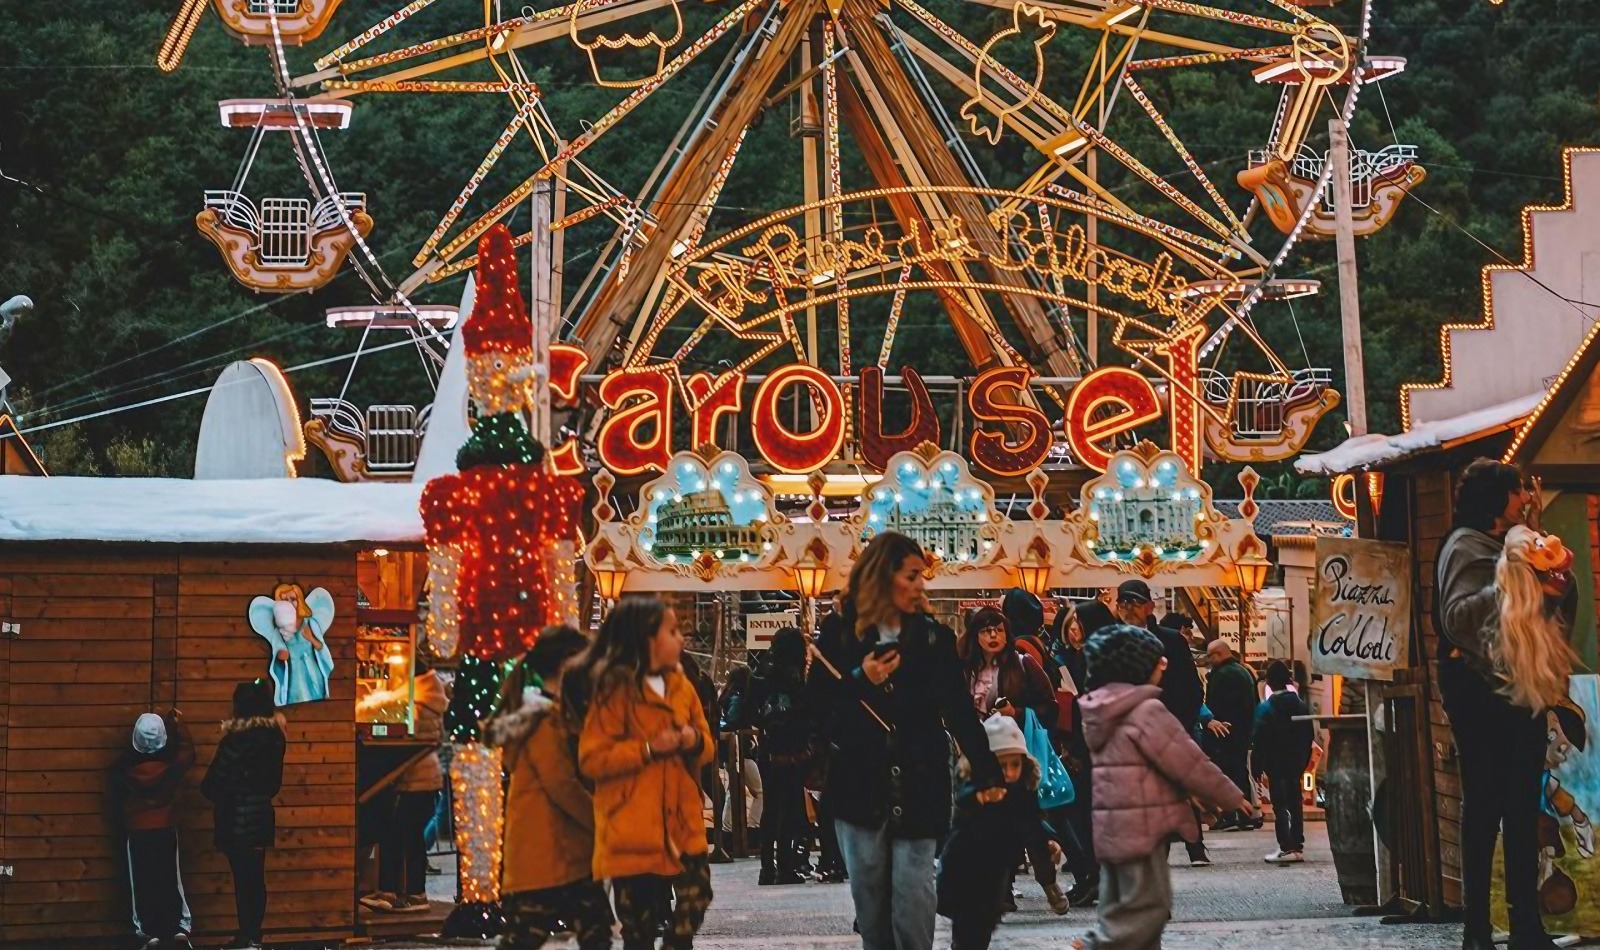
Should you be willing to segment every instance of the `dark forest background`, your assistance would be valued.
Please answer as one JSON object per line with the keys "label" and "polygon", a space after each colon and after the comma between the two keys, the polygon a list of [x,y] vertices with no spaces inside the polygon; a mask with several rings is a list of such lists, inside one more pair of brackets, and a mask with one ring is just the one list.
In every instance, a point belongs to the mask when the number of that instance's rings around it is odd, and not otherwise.
{"label": "dark forest background", "polygon": [[[25,429],[209,385],[227,361],[260,354],[287,367],[354,350],[358,334],[323,327],[323,309],[369,299],[349,269],[315,295],[257,296],[232,281],[213,247],[192,226],[204,191],[230,183],[250,136],[219,127],[217,99],[273,94],[265,51],[237,44],[209,10],[180,69],[170,76],[155,69],[154,54],[178,0],[67,1],[0,5],[0,298],[27,293],[38,306],[0,352]],[[1400,383],[1438,377],[1437,327],[1479,313],[1479,268],[1521,255],[1520,208],[1561,197],[1560,147],[1600,141],[1600,0],[1512,0],[1496,8],[1481,0],[1379,0],[1370,51],[1407,57],[1406,73],[1364,91],[1353,133],[1356,146],[1375,149],[1394,141],[1417,145],[1429,177],[1385,231],[1358,244],[1372,429],[1396,431]],[[374,220],[373,245],[396,280],[410,272],[409,258],[510,115],[499,96],[364,96],[349,131],[325,138],[342,189],[366,191]],[[39,431],[30,438],[56,474],[190,474],[203,394]],[[1272,104],[1242,70],[1166,74],[1148,81],[1153,97],[1172,105],[1175,126],[1229,197],[1239,199],[1231,179],[1270,121]],[[1283,274],[1323,280],[1322,296],[1257,310],[1258,323],[1291,365],[1329,366],[1341,366],[1332,242],[1302,243]],[[777,107],[752,131],[711,230],[798,202],[800,174],[786,107]],[[588,160],[624,189],[643,181],[707,80],[719,53],[670,82],[625,127],[588,153]],[[525,58],[559,122],[599,116],[623,94],[590,83],[585,62],[568,51]],[[352,403],[421,402],[427,383],[415,352],[403,348],[363,358],[348,383]],[[931,305],[908,309],[892,363],[938,374],[967,371],[944,316]],[[256,196],[303,193],[286,139],[268,136],[247,190]],[[400,4],[345,0],[327,36],[291,57],[293,72],[308,72],[312,58]],[[409,42],[481,23],[481,4],[442,0],[399,34]],[[948,0],[928,5],[981,41],[1010,18],[1006,11]],[[1051,90],[1070,101],[1081,75],[1084,37],[1050,47]],[[566,276],[569,292],[583,278],[605,236],[597,226],[568,234]],[[311,396],[338,394],[350,364],[337,363],[291,376],[303,412]],[[973,149],[997,180],[1025,162],[1014,134],[997,147]],[[882,320],[872,304],[856,311],[858,363],[875,358]],[[728,4],[684,4],[690,35],[727,11]],[[462,291],[460,278],[427,288],[420,299],[454,304]],[[496,182],[519,178],[536,166],[526,154],[507,158]],[[1283,473],[1270,472],[1276,494],[1322,492]],[[1338,412],[1319,428],[1313,449],[1343,437]],[[1346,21],[1356,4],[1349,0],[1330,17]],[[847,168],[846,187],[866,184],[858,171]],[[1138,108],[1124,97],[1119,115],[1130,120]]]}

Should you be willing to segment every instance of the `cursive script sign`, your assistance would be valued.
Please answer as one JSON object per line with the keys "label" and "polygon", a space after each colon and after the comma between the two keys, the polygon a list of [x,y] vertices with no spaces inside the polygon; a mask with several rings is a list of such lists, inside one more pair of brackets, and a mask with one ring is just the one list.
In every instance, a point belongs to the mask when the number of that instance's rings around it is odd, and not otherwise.
{"label": "cursive script sign", "polygon": [[1316,542],[1316,574],[1312,597],[1310,643],[1312,672],[1366,679],[1390,680],[1395,670],[1408,664],[1412,570],[1409,550],[1405,544],[1320,536]]}

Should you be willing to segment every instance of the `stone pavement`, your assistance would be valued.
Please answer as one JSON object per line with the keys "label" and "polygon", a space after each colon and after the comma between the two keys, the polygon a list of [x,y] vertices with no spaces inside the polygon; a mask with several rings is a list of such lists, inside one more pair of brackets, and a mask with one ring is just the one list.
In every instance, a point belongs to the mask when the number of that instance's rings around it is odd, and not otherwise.
{"label": "stone pavement", "polygon": [[[1340,898],[1325,829],[1321,822],[1308,824],[1307,864],[1276,868],[1261,860],[1275,846],[1271,831],[1217,834],[1208,838],[1213,867],[1188,868],[1182,848],[1174,847],[1175,916],[1162,946],[1170,950],[1454,950],[1460,942],[1460,926],[1418,925],[1386,926],[1371,918],[1352,918]],[[843,950],[860,946],[851,929],[853,915],[847,885],[756,886],[757,862],[747,860],[713,868],[714,901],[697,945],[698,950],[799,950],[810,947]],[[1024,895],[1017,912],[1008,915],[994,941],[995,950],[1061,950],[1092,923],[1093,909],[1075,909],[1062,918],[1049,913],[1040,889],[1030,878],[1018,881]],[[948,947],[948,923],[939,920],[937,947]],[[407,945],[387,944],[388,950]]]}
{"label": "stone pavement", "polygon": [[[1308,824],[1308,863],[1280,868],[1261,861],[1276,846],[1270,831],[1219,834],[1207,837],[1213,865],[1207,868],[1189,868],[1182,848],[1174,847],[1174,919],[1163,945],[1168,950],[1249,950],[1255,948],[1290,948],[1300,950],[1454,950],[1460,942],[1460,926],[1415,925],[1386,926],[1371,918],[1353,918],[1340,898],[1324,824]],[[715,899],[696,947],[702,950],[795,950],[806,947],[846,948],[860,945],[851,930],[853,916],[847,885],[755,887],[756,867],[752,861],[714,868]],[[1008,915],[994,939],[996,950],[1058,950],[1091,926],[1094,909],[1075,909],[1062,918],[1049,912],[1037,883],[1025,878],[1018,881],[1024,896],[1017,912]],[[948,947],[948,923],[939,920],[937,947]]]}

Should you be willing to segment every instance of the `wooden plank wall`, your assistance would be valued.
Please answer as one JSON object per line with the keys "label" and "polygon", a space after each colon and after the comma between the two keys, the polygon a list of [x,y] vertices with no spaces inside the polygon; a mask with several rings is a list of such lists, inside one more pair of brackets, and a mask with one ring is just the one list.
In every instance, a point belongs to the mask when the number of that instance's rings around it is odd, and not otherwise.
{"label": "wooden plank wall", "polygon": [[285,783],[278,800],[278,841],[268,859],[269,937],[345,936],[354,929],[354,671],[355,555],[336,548],[235,548],[225,553],[198,547],[9,545],[0,554],[0,584],[10,586],[10,617],[23,623],[22,636],[10,644],[9,678],[0,684],[8,712],[3,775],[5,862],[15,864],[15,878],[0,881],[0,944],[37,946],[46,937],[55,945],[95,943],[131,932],[120,843],[114,841],[102,807],[106,770],[128,742],[132,722],[140,712],[179,705],[194,735],[199,758],[179,797],[182,867],[197,934],[230,935],[235,927],[231,878],[224,857],[212,848],[213,812],[197,788],[219,740],[219,722],[229,714],[234,683],[267,674],[267,643],[250,629],[245,614],[249,601],[284,580],[328,588],[336,602],[336,618],[329,641],[335,664],[330,701],[289,707]]}
{"label": "wooden plank wall", "polygon": [[[1440,867],[1445,903],[1459,908],[1461,902],[1461,872],[1460,839],[1461,789],[1458,763],[1455,757],[1453,737],[1438,691],[1435,677],[1430,675],[1429,719],[1431,732],[1435,807],[1439,831]],[[1419,580],[1417,604],[1426,657],[1431,665],[1439,655],[1439,638],[1432,621],[1435,600],[1436,552],[1450,526],[1453,471],[1420,473],[1414,477],[1415,520],[1414,529]]]}

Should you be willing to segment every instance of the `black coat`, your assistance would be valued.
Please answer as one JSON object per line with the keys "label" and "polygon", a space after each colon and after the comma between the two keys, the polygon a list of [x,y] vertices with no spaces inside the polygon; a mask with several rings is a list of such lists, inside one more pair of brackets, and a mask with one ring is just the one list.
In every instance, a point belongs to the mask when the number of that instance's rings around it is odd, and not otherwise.
{"label": "black coat", "polygon": [[1254,673],[1235,656],[1227,662],[1212,669],[1206,679],[1207,697],[1205,703],[1215,718],[1231,726],[1230,738],[1236,737],[1248,744],[1258,701],[1257,683]]}
{"label": "black coat", "polygon": [[[843,678],[835,678],[823,662],[813,662],[808,683],[809,705],[832,755],[823,803],[836,818],[874,830],[887,824],[895,839],[939,838],[948,827],[952,804],[949,740],[951,733],[971,763],[978,788],[998,784],[998,764],[988,748],[984,730],[968,694],[952,631],[929,616],[920,614],[905,616],[899,640],[901,666],[882,686],[871,685],[860,666],[880,639],[875,626],[856,638],[853,607],[824,620],[817,643],[820,653]],[[888,731],[862,705],[867,704],[891,727]]]}
{"label": "black coat", "polygon": [[1204,698],[1204,689],[1188,641],[1179,631],[1158,625],[1152,618],[1147,628],[1162,641],[1167,666],[1161,682],[1161,701],[1179,721],[1186,733],[1193,733]]}
{"label": "black coat", "polygon": [[281,788],[285,745],[284,731],[275,719],[228,720],[223,726],[224,734],[201,785],[202,794],[215,805],[215,846],[220,850],[272,847],[275,836],[274,798]]}
{"label": "black coat", "polygon": [[1011,871],[1026,846],[1049,837],[1038,800],[1039,769],[1032,759],[1025,759],[1022,779],[1007,787],[1007,795],[997,803],[981,804],[976,801],[976,788],[969,783],[963,784],[956,798],[956,818],[941,855],[937,880],[937,912],[945,917],[983,919],[988,915],[999,916],[999,902],[1007,893]]}
{"label": "black coat", "polygon": [[1310,712],[1303,700],[1295,693],[1286,689],[1275,693],[1258,705],[1254,723],[1252,764],[1255,772],[1275,776],[1300,776],[1309,764],[1314,737],[1313,723],[1308,720],[1295,721],[1295,717],[1309,716]]}

